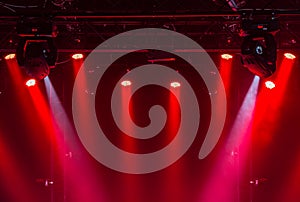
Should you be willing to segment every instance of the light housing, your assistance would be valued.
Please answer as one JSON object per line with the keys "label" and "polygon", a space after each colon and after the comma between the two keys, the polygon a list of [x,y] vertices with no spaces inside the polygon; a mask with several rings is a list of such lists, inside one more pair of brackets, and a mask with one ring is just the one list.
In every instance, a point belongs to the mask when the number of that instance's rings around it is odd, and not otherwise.
{"label": "light housing", "polygon": [[52,38],[46,38],[42,37],[34,38],[29,38],[21,38],[18,45],[17,50],[17,60],[19,65],[24,68],[27,75],[38,80],[42,79],[49,75],[50,71],[50,68],[54,68],[55,66],[57,55],[57,51],[54,45]]}
{"label": "light housing", "polygon": [[266,78],[272,75],[276,70],[277,51],[276,47],[276,43],[274,38],[272,34],[265,33],[267,34],[254,35],[250,35],[245,37],[241,47],[242,59],[241,61],[244,67],[249,68],[247,69],[256,75],[257,75],[261,77]]}
{"label": "light housing", "polygon": [[20,38],[18,44],[16,52],[16,56],[18,64],[24,69],[28,77],[40,80],[48,76],[50,72],[50,68],[54,68],[56,63],[57,55],[57,50],[54,44],[53,37],[57,36],[56,35],[52,23],[46,20],[38,18],[31,18],[20,21],[17,26],[17,31]]}
{"label": "light housing", "polygon": [[242,15],[241,31],[241,35],[243,38],[243,42],[241,48],[241,55],[242,53],[241,61],[244,67],[249,68],[247,69],[256,75],[261,77],[266,78],[272,75],[276,71],[277,49],[276,42],[274,36],[279,30],[280,25],[277,17],[273,13],[261,15],[256,15],[252,13],[248,14],[244,13]]}

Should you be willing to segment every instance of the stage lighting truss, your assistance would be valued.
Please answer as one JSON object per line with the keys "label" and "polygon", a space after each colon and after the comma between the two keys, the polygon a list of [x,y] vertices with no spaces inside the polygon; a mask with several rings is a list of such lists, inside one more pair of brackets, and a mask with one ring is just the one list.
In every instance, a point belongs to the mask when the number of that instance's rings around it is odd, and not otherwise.
{"label": "stage lighting truss", "polygon": [[52,23],[47,22],[42,19],[32,19],[29,21],[21,21],[17,26],[17,31],[20,38],[18,44],[16,52],[16,56],[18,63],[25,71],[28,77],[40,80],[48,76],[50,72],[50,68],[54,68],[56,63],[57,55],[57,50],[54,44],[53,39],[56,35]]}
{"label": "stage lighting truss", "polygon": [[242,26],[241,35],[243,38],[243,42],[241,48],[241,52],[242,56],[241,61],[244,67],[249,68],[247,69],[256,75],[261,77],[266,78],[272,75],[276,70],[277,51],[276,42],[274,36],[279,30],[279,23],[278,18],[274,17],[274,15],[269,16],[247,17],[242,19]]}

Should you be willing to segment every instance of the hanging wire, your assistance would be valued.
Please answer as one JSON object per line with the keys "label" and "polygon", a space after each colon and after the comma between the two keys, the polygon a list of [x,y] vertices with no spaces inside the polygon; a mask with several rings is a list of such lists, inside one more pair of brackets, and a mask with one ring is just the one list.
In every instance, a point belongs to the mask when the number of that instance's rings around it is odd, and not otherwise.
{"label": "hanging wire", "polygon": [[71,59],[67,59],[63,61],[56,62],[55,65],[59,65],[64,64],[70,61],[71,61]]}
{"label": "hanging wire", "polygon": [[52,4],[58,7],[63,7],[64,3],[65,5],[65,0],[60,0],[62,1],[51,1]]}
{"label": "hanging wire", "polygon": [[43,4],[43,7],[45,10],[48,0],[45,0]]}
{"label": "hanging wire", "polygon": [[19,5],[11,4],[3,2],[0,1],[0,6],[9,10],[14,13],[16,13],[16,10],[12,8],[24,8],[22,9],[31,8],[36,8],[39,6],[35,5],[28,5],[30,6]]}
{"label": "hanging wire", "polygon": [[16,8],[36,8],[39,6],[35,5],[28,5],[30,6],[23,5],[19,5],[11,4],[3,2],[0,2],[1,5],[4,6]]}
{"label": "hanging wire", "polygon": [[15,13],[16,13],[16,11],[8,6],[1,2],[0,1],[0,6],[9,10]]}

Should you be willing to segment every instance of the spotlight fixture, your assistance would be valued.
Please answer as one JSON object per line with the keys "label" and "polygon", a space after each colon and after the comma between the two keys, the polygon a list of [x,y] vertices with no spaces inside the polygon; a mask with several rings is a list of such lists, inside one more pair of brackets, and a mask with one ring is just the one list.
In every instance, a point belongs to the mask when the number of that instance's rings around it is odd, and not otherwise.
{"label": "spotlight fixture", "polygon": [[265,84],[266,88],[271,89],[275,88],[276,86],[274,82],[270,81],[266,81]]}
{"label": "spotlight fixture", "polygon": [[171,82],[170,85],[171,87],[176,88],[180,87],[182,85],[178,82]]}
{"label": "spotlight fixture", "polygon": [[263,36],[253,35],[245,37],[242,46],[242,64],[247,68],[254,74],[265,78],[271,76],[276,70],[276,61],[277,57],[276,52],[276,43],[273,36],[270,34],[266,34]]}
{"label": "spotlight fixture", "polygon": [[17,24],[17,31],[20,38],[17,46],[16,55],[18,63],[25,71],[28,76],[37,80],[41,80],[50,74],[50,68],[54,68],[56,63],[57,55],[57,50],[54,44],[53,39],[56,35],[53,26],[49,21],[37,18],[28,19],[22,20]]}
{"label": "spotlight fixture", "polygon": [[284,53],[285,58],[292,60],[296,58],[296,56],[294,54],[290,53]]}
{"label": "spotlight fixture", "polygon": [[229,54],[222,54],[221,57],[223,59],[229,60],[233,58],[233,56]]}
{"label": "spotlight fixture", "polygon": [[78,60],[83,58],[83,54],[79,53],[75,53],[77,54],[73,54],[72,57],[74,60]]}
{"label": "spotlight fixture", "polygon": [[261,77],[266,78],[272,75],[276,70],[277,51],[276,42],[274,38],[275,33],[279,30],[279,23],[277,18],[273,16],[260,16],[256,18],[244,18],[242,21],[242,29],[241,35],[244,39],[242,44],[241,49],[242,56],[241,61],[244,67],[249,68],[247,69],[256,75]]}
{"label": "spotlight fixture", "polygon": [[26,81],[26,86],[29,87],[35,86],[36,82],[36,80],[34,79],[30,79]]}
{"label": "spotlight fixture", "polygon": [[12,53],[10,54],[9,54],[4,57],[6,61],[7,60],[11,60],[15,58],[17,56],[13,53]]}
{"label": "spotlight fixture", "polygon": [[125,80],[121,82],[121,85],[125,87],[128,86],[130,86],[132,84],[131,81],[127,80]]}

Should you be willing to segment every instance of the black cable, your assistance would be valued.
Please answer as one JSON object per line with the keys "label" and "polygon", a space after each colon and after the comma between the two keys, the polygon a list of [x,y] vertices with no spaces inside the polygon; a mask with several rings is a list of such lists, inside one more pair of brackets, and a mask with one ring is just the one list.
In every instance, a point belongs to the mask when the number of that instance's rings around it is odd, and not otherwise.
{"label": "black cable", "polygon": [[0,2],[0,6],[1,6],[15,13],[17,12],[13,9],[4,4],[5,3]]}
{"label": "black cable", "polygon": [[38,6],[37,5],[33,5],[27,6],[21,5],[9,4],[4,2],[0,2],[2,4],[8,7],[19,8],[37,8]]}

